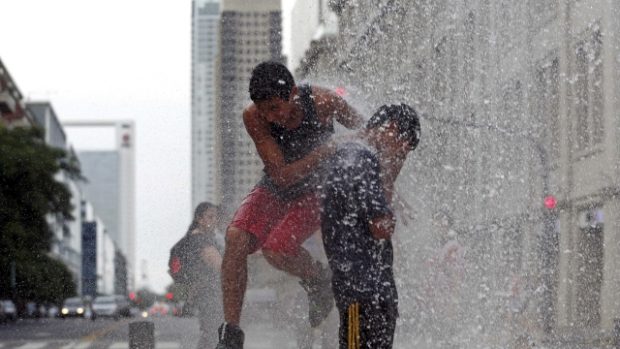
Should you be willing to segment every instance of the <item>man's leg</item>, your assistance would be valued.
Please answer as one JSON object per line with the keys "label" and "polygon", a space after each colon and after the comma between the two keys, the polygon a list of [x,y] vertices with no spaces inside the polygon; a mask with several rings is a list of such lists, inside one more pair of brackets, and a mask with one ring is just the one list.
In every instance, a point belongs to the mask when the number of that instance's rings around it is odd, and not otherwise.
{"label": "man's leg", "polygon": [[309,319],[312,327],[316,327],[329,315],[334,303],[331,288],[331,278],[329,270],[313,259],[308,251],[300,246],[320,227],[320,212],[318,195],[309,194],[290,203],[286,212],[281,219],[272,229],[263,247],[263,255],[270,264],[279,269],[301,278],[300,284],[307,291],[309,300]]}
{"label": "man's leg", "polygon": [[262,251],[265,258],[269,263],[269,264],[278,269],[300,278],[303,280],[308,280],[317,278],[322,270],[320,264],[314,260],[308,251],[304,248],[300,247],[297,253],[293,255],[284,254],[280,252],[273,251],[265,249]]}
{"label": "man's leg", "polygon": [[397,316],[396,305],[390,302],[382,302],[378,303],[373,301],[365,301],[359,303],[357,313],[359,318],[358,323],[358,327],[359,341],[362,348],[388,349],[392,349]]}
{"label": "man's leg", "polygon": [[303,280],[310,280],[319,277],[322,270],[321,265],[312,257],[308,251],[301,246],[308,238],[320,228],[320,206],[318,196],[313,193],[303,196],[289,203],[286,211],[281,219],[272,229],[263,247],[263,254],[268,262],[273,266],[278,269],[299,277]]}
{"label": "man's leg", "polygon": [[222,263],[221,276],[223,296],[224,319],[226,323],[239,326],[242,307],[247,284],[247,260],[251,250],[253,236],[235,227],[228,227],[226,234],[226,245]]}
{"label": "man's leg", "polygon": [[251,251],[253,240],[252,235],[237,228],[229,227],[226,233],[226,245],[222,263],[221,272],[222,292],[224,316],[224,322],[218,330],[219,343],[215,349],[239,349],[243,348],[244,334],[239,325],[244,296],[246,291],[247,279],[247,257]]}

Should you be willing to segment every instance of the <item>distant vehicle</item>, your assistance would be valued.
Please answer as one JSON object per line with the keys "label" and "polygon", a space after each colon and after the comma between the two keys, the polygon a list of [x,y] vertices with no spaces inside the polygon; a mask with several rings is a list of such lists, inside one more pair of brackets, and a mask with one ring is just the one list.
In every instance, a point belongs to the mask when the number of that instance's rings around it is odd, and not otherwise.
{"label": "distant vehicle", "polygon": [[0,321],[15,321],[17,318],[17,310],[15,304],[10,300],[0,300]]}
{"label": "distant vehicle", "polygon": [[98,317],[111,317],[118,320],[122,316],[127,317],[131,316],[131,307],[129,302],[125,296],[119,295],[113,295],[111,296],[100,296],[96,298],[93,302],[92,307],[92,318],[94,319]]}
{"label": "distant vehicle", "polygon": [[72,317],[85,317],[88,309],[86,303],[82,299],[78,297],[70,298],[65,300],[62,307],[59,315],[61,318]]}
{"label": "distant vehicle", "polygon": [[37,318],[46,317],[47,309],[42,304],[38,304],[34,302],[27,302],[26,304],[25,311],[23,314],[24,317],[31,318]]}
{"label": "distant vehicle", "polygon": [[52,318],[60,316],[60,310],[57,306],[53,305],[51,305],[47,310],[47,317],[51,317]]}
{"label": "distant vehicle", "polygon": [[149,309],[148,311],[148,315],[151,316],[156,317],[167,316],[170,312],[170,307],[168,304],[159,302],[155,302]]}

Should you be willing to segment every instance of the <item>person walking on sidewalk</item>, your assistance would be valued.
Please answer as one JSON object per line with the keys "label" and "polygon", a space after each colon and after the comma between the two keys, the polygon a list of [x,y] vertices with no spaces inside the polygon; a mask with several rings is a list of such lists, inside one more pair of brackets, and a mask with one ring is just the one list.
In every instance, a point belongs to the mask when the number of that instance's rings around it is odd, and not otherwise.
{"label": "person walking on sidewalk", "polygon": [[348,128],[358,128],[364,123],[362,117],[338,95],[327,89],[317,86],[303,85],[297,86],[289,70],[282,64],[269,61],[257,65],[252,72],[249,85],[249,91],[252,102],[243,112],[243,122],[264,165],[264,176],[244,200],[234,215],[226,233],[226,244],[222,268],[222,282],[225,323],[219,328],[220,341],[217,349],[239,349],[243,347],[244,335],[239,325],[247,280],[247,256],[260,250],[271,265],[301,279],[301,283],[308,293],[310,324],[317,327],[333,307],[329,271],[311,257],[300,245],[320,227],[319,201],[316,186],[320,184],[319,167],[335,151],[329,140],[334,132],[334,120]]}
{"label": "person walking on sidewalk", "polygon": [[175,283],[184,287],[187,292],[187,297],[184,309],[188,307],[197,312],[200,328],[200,335],[197,348],[201,349],[214,347],[217,342],[217,327],[222,320],[223,316],[221,308],[221,288],[219,275],[222,261],[220,249],[215,239],[215,231],[219,220],[218,213],[218,207],[208,202],[201,202],[195,209],[193,220],[188,229],[186,235],[173,246],[169,263],[170,273]]}
{"label": "person walking on sidewalk", "polygon": [[415,110],[407,105],[383,105],[370,119],[358,142],[343,143],[338,148],[328,167],[324,183],[321,224],[324,247],[333,276],[332,283],[336,304],[340,314],[339,340],[341,349],[371,348],[375,349],[392,348],[398,309],[397,292],[393,274],[393,251],[391,239],[396,224],[391,205],[395,181],[409,153],[417,147],[420,135],[420,123]]}

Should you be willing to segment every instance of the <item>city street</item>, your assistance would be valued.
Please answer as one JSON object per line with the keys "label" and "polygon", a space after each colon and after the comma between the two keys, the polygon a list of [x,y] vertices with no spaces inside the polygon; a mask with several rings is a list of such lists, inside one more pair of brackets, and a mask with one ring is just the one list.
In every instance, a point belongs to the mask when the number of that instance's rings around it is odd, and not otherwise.
{"label": "city street", "polygon": [[[94,321],[83,319],[58,319],[20,320],[14,323],[0,325],[0,349],[119,349],[129,348],[128,329],[130,322],[144,320],[139,318],[131,318],[118,321],[110,319],[98,319]],[[164,317],[164,318],[149,318],[144,321],[154,321],[155,331],[156,349],[166,349],[195,348],[198,338],[198,324],[195,318]],[[277,331],[268,325],[257,325],[246,330],[246,349],[289,348],[296,348],[294,338],[281,331]]]}

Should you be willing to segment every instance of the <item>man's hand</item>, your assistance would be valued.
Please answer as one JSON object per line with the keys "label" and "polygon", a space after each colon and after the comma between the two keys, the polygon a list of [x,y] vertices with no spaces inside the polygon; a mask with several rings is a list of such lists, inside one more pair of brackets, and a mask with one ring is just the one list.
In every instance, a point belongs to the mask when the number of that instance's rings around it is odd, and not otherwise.
{"label": "man's hand", "polygon": [[369,227],[371,234],[375,239],[379,240],[386,239],[390,239],[394,231],[396,223],[392,213],[384,216],[373,218],[369,223]]}

